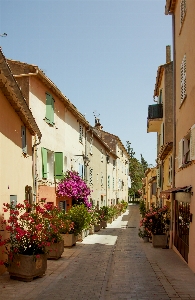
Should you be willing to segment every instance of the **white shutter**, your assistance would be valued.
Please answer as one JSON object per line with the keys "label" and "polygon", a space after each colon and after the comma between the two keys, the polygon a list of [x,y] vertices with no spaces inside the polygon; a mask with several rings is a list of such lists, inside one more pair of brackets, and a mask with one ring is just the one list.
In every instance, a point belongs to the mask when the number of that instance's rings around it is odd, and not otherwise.
{"label": "white shutter", "polygon": [[182,166],[183,162],[183,139],[181,139],[179,143],[178,156],[178,167],[180,168]]}
{"label": "white shutter", "polygon": [[190,138],[190,160],[195,160],[195,124],[191,127]]}

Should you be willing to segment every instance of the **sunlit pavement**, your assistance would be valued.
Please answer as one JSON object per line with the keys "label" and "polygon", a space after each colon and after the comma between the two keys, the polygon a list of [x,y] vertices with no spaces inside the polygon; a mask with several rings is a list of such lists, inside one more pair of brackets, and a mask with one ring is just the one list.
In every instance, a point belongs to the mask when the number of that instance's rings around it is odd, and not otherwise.
{"label": "sunlit pavement", "polygon": [[8,272],[0,277],[0,299],[5,300],[50,300],[61,299],[74,300],[78,299],[93,300],[99,299],[104,300],[129,299],[155,299],[195,299],[195,276],[184,262],[170,249],[163,249],[153,248],[151,243],[145,243],[138,237],[139,215],[138,206],[129,206],[129,210],[121,216],[106,228],[93,235],[90,235],[81,242],[77,242],[76,246],[71,248],[65,249],[62,258],[56,261],[48,261],[48,268],[46,274],[43,278],[38,278],[30,282],[22,282],[9,279]]}

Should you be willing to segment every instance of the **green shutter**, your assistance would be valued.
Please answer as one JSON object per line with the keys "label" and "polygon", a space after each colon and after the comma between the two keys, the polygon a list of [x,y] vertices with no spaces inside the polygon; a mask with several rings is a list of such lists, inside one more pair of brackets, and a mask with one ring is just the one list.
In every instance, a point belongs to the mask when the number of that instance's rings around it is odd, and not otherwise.
{"label": "green shutter", "polygon": [[54,125],[54,100],[50,94],[46,93],[46,122],[52,125]]}
{"label": "green shutter", "polygon": [[42,178],[47,178],[47,149],[46,149],[42,147],[41,149],[42,155]]}
{"label": "green shutter", "polygon": [[63,177],[63,152],[55,152],[55,178],[58,179],[62,179]]}

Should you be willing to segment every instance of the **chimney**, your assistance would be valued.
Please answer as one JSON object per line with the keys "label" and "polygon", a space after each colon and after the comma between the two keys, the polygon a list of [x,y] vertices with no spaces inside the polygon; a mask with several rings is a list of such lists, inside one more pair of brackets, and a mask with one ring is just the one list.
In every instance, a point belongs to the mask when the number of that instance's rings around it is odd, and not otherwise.
{"label": "chimney", "polygon": [[101,126],[100,119],[97,119],[95,116],[95,128],[99,130],[100,130],[104,127]]}
{"label": "chimney", "polygon": [[167,46],[166,47],[166,63],[172,62],[171,61],[171,46],[169,45]]}

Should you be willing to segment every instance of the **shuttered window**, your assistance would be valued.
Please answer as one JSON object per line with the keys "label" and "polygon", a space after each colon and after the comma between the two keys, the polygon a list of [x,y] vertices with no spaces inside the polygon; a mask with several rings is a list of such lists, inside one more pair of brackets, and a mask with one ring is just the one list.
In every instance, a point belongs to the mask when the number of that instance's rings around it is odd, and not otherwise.
{"label": "shuttered window", "polygon": [[195,124],[191,127],[190,138],[190,160],[195,160]]}
{"label": "shuttered window", "polygon": [[110,189],[110,175],[108,175],[108,189]]}
{"label": "shuttered window", "polygon": [[186,89],[186,55],[184,55],[181,65],[180,69],[181,75],[181,103],[183,102],[186,97],[187,94]]}
{"label": "shuttered window", "polygon": [[183,24],[186,12],[186,0],[181,0],[180,5],[180,28]]}
{"label": "shuttered window", "polygon": [[42,178],[47,178],[47,149],[46,149],[42,147],[41,149],[42,157]]}
{"label": "shuttered window", "polygon": [[25,155],[27,153],[27,149],[26,136],[26,127],[25,126],[21,126],[21,132],[22,146],[22,151]]}
{"label": "shuttered window", "polygon": [[89,170],[89,185],[92,186],[93,186],[93,170],[91,167]]}
{"label": "shuttered window", "polygon": [[63,177],[63,152],[55,152],[55,177],[57,179],[62,179]]}
{"label": "shuttered window", "polygon": [[45,119],[48,124],[53,125],[54,125],[54,100],[52,96],[50,94],[46,93],[46,114]]}

